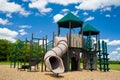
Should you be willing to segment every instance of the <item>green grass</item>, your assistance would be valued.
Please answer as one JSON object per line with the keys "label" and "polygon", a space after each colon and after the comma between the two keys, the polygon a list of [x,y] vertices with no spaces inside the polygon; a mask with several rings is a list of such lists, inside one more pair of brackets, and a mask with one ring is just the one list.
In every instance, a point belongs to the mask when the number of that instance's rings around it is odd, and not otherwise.
{"label": "green grass", "polygon": [[[119,70],[120,72],[120,64],[110,64],[109,67],[111,70]],[[0,65],[10,65],[10,62],[0,62]],[[41,64],[42,63],[38,64],[41,65]],[[81,65],[82,67],[82,62]]]}
{"label": "green grass", "polygon": [[109,66],[111,70],[120,70],[120,64],[110,64]]}
{"label": "green grass", "polygon": [[[109,64],[110,71],[111,70],[119,70],[120,72],[120,64]],[[81,63],[80,65],[82,68],[83,63]],[[96,66],[99,67],[99,66],[100,65]]]}
{"label": "green grass", "polygon": [[10,63],[11,62],[3,61],[5,62],[0,62],[0,65],[9,65]]}

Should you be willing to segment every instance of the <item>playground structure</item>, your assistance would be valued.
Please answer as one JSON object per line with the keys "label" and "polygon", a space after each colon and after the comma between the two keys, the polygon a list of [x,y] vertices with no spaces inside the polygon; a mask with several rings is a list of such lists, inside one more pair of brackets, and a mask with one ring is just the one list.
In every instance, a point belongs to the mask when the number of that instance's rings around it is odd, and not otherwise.
{"label": "playground structure", "polygon": [[[46,38],[34,38],[32,34],[32,37],[30,41],[29,40],[30,46],[30,50],[29,65],[26,65],[29,67],[25,67],[30,70],[31,70],[31,66],[33,66],[38,67],[34,69],[39,69],[39,62],[41,61],[42,62],[41,67],[41,72],[46,71],[46,67],[52,71],[52,72],[57,74],[62,73],[65,71],[78,71],[84,69],[92,71],[95,70],[97,70],[97,64],[98,62],[100,71],[109,71],[108,55],[110,55],[107,52],[107,43],[103,41],[100,44],[100,31],[99,31],[91,25],[89,24],[83,27],[83,21],[71,13],[69,13],[57,22],[58,26],[58,33],[56,37],[54,33],[53,34],[53,40],[47,42],[47,35]],[[42,50],[41,54],[42,54],[41,60],[40,60],[38,55],[37,58],[32,58],[32,54],[33,40],[35,40],[33,39],[38,40],[38,48],[39,46],[39,40],[42,40]],[[61,28],[65,28],[69,30],[66,36],[61,36]],[[75,34],[72,33],[72,29],[76,29],[74,28],[79,28],[79,33]],[[24,59],[24,66],[23,64],[20,68],[21,70],[23,65],[24,67],[26,64]],[[15,66],[15,59],[13,59],[11,63],[14,62],[14,68]],[[81,67],[80,63],[84,63],[83,64],[83,68]],[[81,57],[83,61],[81,62],[80,55],[80,54],[82,55]],[[43,71],[44,62],[45,64],[45,68]],[[39,47],[38,49],[38,54],[39,52]],[[26,42],[27,44],[27,39]],[[102,48],[101,46],[102,43]],[[96,61],[98,60],[99,62]]]}
{"label": "playground structure", "polygon": [[[58,26],[58,37],[61,38],[60,33],[60,28],[65,28],[69,29],[69,31],[66,37],[63,37],[68,39],[66,40],[66,41],[64,39],[57,42],[57,43],[54,40],[54,44],[56,44],[60,42],[63,41],[63,42],[65,41],[66,43],[67,40],[67,47],[69,48],[65,48],[62,51],[61,47],[58,47],[59,43],[57,46],[58,49],[53,48],[51,52],[48,51],[47,56],[49,52],[49,56],[50,55],[47,61],[45,60],[47,62],[46,64],[48,68],[52,71],[55,73],[60,73],[63,71],[58,68],[61,67],[62,64],[63,63],[58,61],[60,60],[56,60],[58,59],[57,56],[59,56],[63,55],[61,58],[62,58],[63,62],[64,68],[61,68],[64,70],[65,67],[65,71],[70,71],[70,70],[74,71],[77,70],[81,70],[80,65],[80,53],[82,53],[83,61],[83,69],[87,69],[92,71],[93,70],[97,70],[97,53],[99,53],[99,61],[100,69],[105,71],[109,71],[109,69],[108,64],[109,66],[108,60],[107,45],[103,40],[102,45],[102,52],[100,49],[100,44],[97,43],[100,42],[100,37],[99,33],[100,33],[97,29],[92,26],[88,24],[84,27],[83,26],[83,21],[81,20],[77,17],[71,13],[69,13],[57,22]],[[79,28],[80,30],[81,31],[77,34],[73,34],[72,35],[71,30],[75,28]],[[50,67],[53,65],[54,62],[55,66],[54,65],[55,69]],[[56,72],[53,71],[55,70],[60,70]],[[50,58],[55,57],[57,58],[52,59]],[[101,64],[105,66],[102,68]],[[93,38],[95,38],[94,42],[93,39]],[[103,55],[103,58],[100,57]],[[56,56],[54,55],[52,54],[56,54]],[[58,62],[60,63],[62,63],[60,64],[58,64]],[[63,53],[63,51],[64,52],[64,56]],[[67,53],[66,50],[66,49],[67,49]],[[45,58],[46,60],[46,55]],[[62,44],[64,45],[66,44]],[[51,63],[52,61],[53,63]],[[70,66],[71,64],[71,68]],[[62,55],[59,55],[60,54]],[[101,62],[102,61],[104,62]],[[56,67],[57,66],[59,67]]]}
{"label": "playground structure", "polygon": [[[31,67],[32,68],[33,66],[35,71],[36,71],[39,69],[39,65],[40,59],[43,60],[41,59],[43,58],[38,55],[41,54],[42,54],[43,57],[43,54],[45,51],[44,47],[47,42],[46,40],[48,39],[41,38],[36,38],[32,35],[34,34],[32,32],[31,39],[29,42],[26,37],[25,41],[22,41],[22,46],[21,43],[16,44],[16,47],[14,53],[12,53],[10,57],[11,59],[10,64],[10,68],[13,68],[11,67],[16,68],[17,66],[18,70],[23,70],[28,69],[26,70],[32,71]],[[17,53],[19,47],[19,49],[22,49],[23,47],[23,45],[25,45],[24,51],[25,49],[23,56],[24,54],[24,61],[21,61],[21,57],[20,59],[21,55]],[[37,51],[36,54],[35,52],[36,56],[33,56],[33,51],[34,53],[33,48],[34,47],[33,44],[37,44],[36,48],[37,46]],[[26,50],[28,46],[30,48],[29,53],[30,53],[28,57],[30,58],[27,60],[26,52],[25,48]],[[41,52],[39,51],[40,47],[42,48],[43,52]],[[40,43],[40,39],[42,41],[42,45],[40,45],[39,41]],[[42,65],[43,65],[43,61],[42,61]],[[46,43],[43,42],[46,41]],[[47,38],[47,36],[45,37]],[[34,41],[35,39],[35,43]]]}

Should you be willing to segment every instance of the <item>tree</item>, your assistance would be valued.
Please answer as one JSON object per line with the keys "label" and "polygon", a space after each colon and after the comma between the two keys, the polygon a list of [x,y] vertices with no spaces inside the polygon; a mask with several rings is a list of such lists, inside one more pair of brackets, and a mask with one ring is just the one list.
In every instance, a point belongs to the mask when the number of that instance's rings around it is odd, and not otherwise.
{"label": "tree", "polygon": [[13,43],[9,42],[8,40],[0,39],[0,61],[4,61],[8,60],[9,62],[9,57],[13,50],[12,51]]}

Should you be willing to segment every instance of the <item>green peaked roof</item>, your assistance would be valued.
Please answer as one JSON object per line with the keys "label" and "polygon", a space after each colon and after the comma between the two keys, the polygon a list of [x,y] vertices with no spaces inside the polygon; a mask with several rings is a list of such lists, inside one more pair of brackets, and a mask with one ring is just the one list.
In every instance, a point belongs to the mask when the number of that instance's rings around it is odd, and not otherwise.
{"label": "green peaked roof", "polygon": [[58,23],[60,27],[69,28],[69,23],[71,20],[71,28],[80,27],[83,22],[83,21],[78,18],[78,17],[71,13],[69,13],[66,15],[57,22]]}
{"label": "green peaked roof", "polygon": [[80,22],[84,22],[78,18],[78,17],[71,13],[68,13],[67,15],[60,19],[57,23],[59,23],[67,21],[73,21]]}
{"label": "green peaked roof", "polygon": [[89,35],[90,32],[92,34],[90,35],[95,35],[99,34],[99,30],[98,30],[91,25],[89,24],[87,24],[83,29],[83,34],[85,35]]}

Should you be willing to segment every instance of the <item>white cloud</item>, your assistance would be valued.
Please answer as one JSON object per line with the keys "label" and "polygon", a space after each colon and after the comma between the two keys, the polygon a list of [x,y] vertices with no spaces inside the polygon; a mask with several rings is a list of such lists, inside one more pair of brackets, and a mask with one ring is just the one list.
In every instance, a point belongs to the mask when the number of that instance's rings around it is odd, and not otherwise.
{"label": "white cloud", "polygon": [[0,28],[0,39],[4,39],[8,40],[12,42],[15,42],[16,41],[15,37],[16,38],[18,34],[18,32],[10,30],[11,29],[5,28]]}
{"label": "white cloud", "polygon": [[119,47],[117,48],[115,49],[119,51],[120,51],[120,47]]}
{"label": "white cloud", "polygon": [[111,7],[106,7],[101,10],[103,11],[111,11]]}
{"label": "white cloud", "polygon": [[25,8],[21,9],[19,13],[24,16],[27,16],[31,14],[30,12],[24,10],[24,9]]}
{"label": "white cloud", "polygon": [[70,12],[74,14],[74,15],[79,16],[77,15],[79,11],[77,10],[75,11]]}
{"label": "white cloud", "polygon": [[60,14],[56,14],[53,18],[54,22],[56,22],[61,19],[64,15]]}
{"label": "white cloud", "polygon": [[87,16],[89,14],[86,12],[84,12],[83,15]]}
{"label": "white cloud", "polygon": [[95,18],[91,16],[87,18],[86,17],[85,22],[90,21],[95,19]]}
{"label": "white cloud", "polygon": [[6,19],[4,19],[0,18],[0,24],[5,25],[9,23],[10,22]]}
{"label": "white cloud", "polygon": [[119,52],[117,51],[112,51],[112,53],[117,54]]}
{"label": "white cloud", "polygon": [[48,0],[49,3],[53,3],[62,5],[66,6],[70,4],[76,4],[81,2],[83,0]]}
{"label": "white cloud", "polygon": [[120,53],[119,55],[118,51],[113,51],[109,53],[110,55],[109,54],[110,60],[119,60],[120,62]]}
{"label": "white cloud", "polygon": [[109,41],[108,44],[109,45],[120,45],[120,40],[111,40],[113,41]]}
{"label": "white cloud", "polygon": [[109,45],[114,46],[120,45],[120,40],[114,40],[110,41],[109,39],[102,39],[100,40],[101,42],[104,41]]}
{"label": "white cloud", "polygon": [[[43,45],[43,40],[39,40],[39,45]],[[46,44],[46,40],[44,40],[44,44]],[[47,44],[49,42],[47,39]]]}
{"label": "white cloud", "polygon": [[29,2],[31,0],[21,0],[24,2]]}
{"label": "white cloud", "polygon": [[109,17],[108,18],[112,16],[110,14],[106,14],[105,17]]}
{"label": "white cloud", "polygon": [[102,41],[106,42],[106,43],[110,42],[109,39],[100,39],[100,43],[102,43]]}
{"label": "white cloud", "polygon": [[31,26],[27,25],[22,25],[18,27],[21,28],[25,28],[23,29],[27,28],[31,28]]}
{"label": "white cloud", "polygon": [[28,33],[24,31],[26,30],[22,29],[20,30],[19,31],[20,35],[22,35],[22,36],[27,34]]}
{"label": "white cloud", "polygon": [[85,0],[81,2],[79,6],[76,6],[77,9],[88,10],[97,10],[95,9],[99,8],[100,2],[97,0],[89,0],[91,1],[87,0]]}
{"label": "white cloud", "polygon": [[83,10],[93,10],[94,11],[98,9],[103,9],[107,7],[115,6],[116,7],[120,6],[120,0],[82,0],[82,2],[78,5],[80,6],[75,6],[75,8]]}
{"label": "white cloud", "polygon": [[69,12],[71,10],[67,9],[62,9],[62,11],[60,11],[64,13],[65,12]]}
{"label": "white cloud", "polygon": [[11,13],[7,13],[6,15],[8,18],[12,18],[12,17]]}
{"label": "white cloud", "polygon": [[0,0],[0,7],[1,5],[0,10],[1,12],[10,13],[19,13],[24,16],[27,16],[31,13],[27,11],[23,8],[22,7],[22,6],[14,2],[9,2],[9,0]]}
{"label": "white cloud", "polygon": [[46,0],[31,0],[31,3],[29,3],[29,7],[31,8],[35,8],[39,10],[39,12],[43,14],[49,12],[53,11],[52,10],[52,8],[46,8],[46,6],[48,3],[48,1]]}
{"label": "white cloud", "polygon": [[[38,9],[40,13],[44,14],[52,11],[52,8],[48,7],[46,7],[49,3],[62,5],[65,6],[69,5],[70,4],[77,4],[81,2],[83,0],[30,0],[29,6],[30,8],[34,8]],[[64,10],[63,9],[63,11],[64,11]]]}

